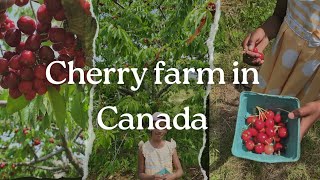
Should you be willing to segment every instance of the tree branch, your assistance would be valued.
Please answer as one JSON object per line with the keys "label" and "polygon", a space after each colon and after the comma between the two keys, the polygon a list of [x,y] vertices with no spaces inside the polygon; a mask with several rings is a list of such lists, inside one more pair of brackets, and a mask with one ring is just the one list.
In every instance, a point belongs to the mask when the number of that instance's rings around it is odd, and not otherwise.
{"label": "tree branch", "polygon": [[37,168],[35,169],[40,169],[50,171],[55,171],[53,172],[57,171],[61,171],[62,169],[64,172],[67,167],[55,167],[41,166],[36,166],[32,165],[29,167]]}
{"label": "tree branch", "polygon": [[[40,158],[37,159],[39,160],[32,160],[34,161],[26,162],[16,163],[17,166],[28,166],[32,165],[45,161],[58,154],[59,154],[65,150],[65,148],[60,148],[60,149],[47,155]],[[4,161],[3,163],[5,163]]]}
{"label": "tree branch", "polygon": [[73,142],[77,142],[76,141],[80,135],[83,131],[83,129],[81,129],[74,138],[73,141]]}
{"label": "tree branch", "polygon": [[125,7],[120,4],[117,0],[113,0],[114,3],[123,9],[125,9]]}
{"label": "tree branch", "polygon": [[157,97],[159,97],[163,95],[172,85],[173,84],[168,84],[158,92]]}
{"label": "tree branch", "polygon": [[131,96],[134,96],[136,94],[134,92],[128,89],[123,88],[119,87],[118,86],[118,90],[121,91],[121,92]]}
{"label": "tree branch", "polygon": [[68,159],[70,162],[78,172],[81,175],[83,175],[83,170],[81,166],[80,165],[79,161],[75,158],[74,157],[71,151],[71,149],[69,149],[67,141],[64,135],[61,135],[62,145],[65,149],[66,155]]}

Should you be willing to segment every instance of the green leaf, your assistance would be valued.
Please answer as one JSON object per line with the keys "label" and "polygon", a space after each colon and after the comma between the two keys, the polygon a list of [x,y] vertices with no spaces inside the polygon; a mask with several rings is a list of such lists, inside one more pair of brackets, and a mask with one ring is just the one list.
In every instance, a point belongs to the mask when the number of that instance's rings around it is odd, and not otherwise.
{"label": "green leaf", "polygon": [[24,96],[22,96],[16,99],[12,99],[11,97],[8,97],[6,109],[7,109],[7,113],[10,115],[12,115],[12,114],[17,112],[25,108],[30,102],[26,100]]}
{"label": "green leaf", "polygon": [[87,112],[84,110],[83,105],[84,104],[82,98],[82,93],[78,91],[75,91],[73,95],[73,98],[71,102],[71,114],[73,119],[80,127],[85,128],[88,116],[87,118]]}
{"label": "green leaf", "polygon": [[66,114],[66,104],[64,99],[55,88],[50,87],[49,89],[48,87],[48,97],[51,105],[53,116],[57,125],[58,126],[60,130],[62,130],[64,129]]}

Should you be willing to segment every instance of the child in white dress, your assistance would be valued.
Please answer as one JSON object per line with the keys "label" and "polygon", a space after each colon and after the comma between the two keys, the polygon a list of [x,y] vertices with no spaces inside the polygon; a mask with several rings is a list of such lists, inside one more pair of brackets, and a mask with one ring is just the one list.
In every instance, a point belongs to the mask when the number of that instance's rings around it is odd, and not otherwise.
{"label": "child in white dress", "polygon": [[[176,143],[172,138],[170,142],[162,139],[167,133],[168,129],[160,130],[155,128],[155,129],[151,131],[151,135],[150,139],[146,142],[141,141],[139,144],[139,178],[142,180],[172,180],[180,178],[182,176],[183,172],[179,158],[177,154],[176,147]],[[160,113],[154,113],[153,118],[154,122],[161,119],[161,117],[159,117]],[[159,126],[163,127],[161,122]]]}

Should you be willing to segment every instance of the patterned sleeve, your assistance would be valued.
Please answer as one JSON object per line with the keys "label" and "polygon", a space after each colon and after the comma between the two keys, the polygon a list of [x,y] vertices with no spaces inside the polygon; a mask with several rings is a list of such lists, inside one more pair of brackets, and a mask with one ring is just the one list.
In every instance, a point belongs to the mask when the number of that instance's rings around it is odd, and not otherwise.
{"label": "patterned sleeve", "polygon": [[176,148],[176,140],[175,142],[172,138],[171,141],[169,145],[172,155],[173,153],[173,152]]}
{"label": "patterned sleeve", "polygon": [[142,151],[142,153],[144,156],[145,158],[145,151],[144,144],[146,144],[142,141],[140,141],[138,145],[140,150]]}

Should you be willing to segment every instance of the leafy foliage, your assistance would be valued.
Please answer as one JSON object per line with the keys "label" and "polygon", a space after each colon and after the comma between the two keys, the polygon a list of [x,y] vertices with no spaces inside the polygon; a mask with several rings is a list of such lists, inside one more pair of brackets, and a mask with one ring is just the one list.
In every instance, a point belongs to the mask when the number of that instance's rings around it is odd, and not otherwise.
{"label": "leafy foliage", "polygon": [[[0,100],[7,102],[6,107],[0,107],[0,178],[27,177],[25,176],[42,177],[78,177],[82,175],[81,164],[81,160],[84,154],[84,135],[88,120],[88,113],[89,95],[90,86],[70,85],[64,85],[58,88],[49,88],[47,93],[42,96],[38,96],[30,102],[23,97],[16,99],[9,98],[7,90],[0,89]],[[75,33],[81,40],[81,45],[87,54],[87,59],[92,59],[93,53],[92,46],[94,33],[97,27],[93,18],[83,13],[83,10],[78,1],[63,4],[64,9],[68,10],[68,19],[62,23],[54,22],[55,25],[65,28]],[[18,11],[14,11],[8,8],[8,13],[15,18],[23,15],[27,15],[33,17],[34,13],[28,4],[26,7]],[[82,13],[82,18],[87,20],[81,23],[82,27],[79,29],[74,23],[76,22],[73,17],[73,12]],[[38,7],[40,5],[32,1],[33,5]],[[4,43],[3,50],[9,49]],[[51,42],[42,45],[52,46]],[[44,1],[36,1],[40,4]],[[76,2],[79,6],[75,6]]]}
{"label": "leafy foliage", "polygon": [[[208,63],[206,42],[210,26],[213,20],[212,15],[206,8],[208,1],[201,0],[185,1],[180,0],[176,1],[163,0],[157,1],[117,1],[97,0],[93,2],[95,14],[97,14],[100,28],[98,37],[96,41],[97,65],[99,69],[108,68],[145,68],[149,69],[139,90],[133,93],[129,88],[136,83],[132,74],[124,74],[125,85],[117,85],[118,77],[116,73],[110,73],[110,85],[97,85],[95,96],[95,113],[105,106],[117,106],[119,114],[104,113],[103,119],[106,125],[113,125],[119,122],[121,113],[129,113],[133,115],[139,113],[153,113],[157,111],[169,114],[172,118],[177,114],[183,111],[184,107],[190,106],[190,120],[195,113],[204,113],[203,98],[205,94],[205,86],[197,85],[194,80],[190,79],[190,85],[154,85],[155,76],[153,72],[156,63],[160,60],[165,61],[167,68],[200,68],[209,67]],[[136,177],[138,144],[140,140],[147,141],[150,133],[146,130],[140,131],[136,130],[128,131],[115,130],[111,131],[106,131],[97,126],[96,131],[96,140],[94,146],[94,152],[90,159],[91,176],[103,179],[108,176],[119,173],[123,173],[131,177]],[[178,152],[186,174],[184,178],[193,177],[188,173],[187,168],[198,168],[198,156],[202,143],[203,131],[186,130],[186,131],[170,130],[166,137],[169,141],[172,137],[177,142]],[[187,41],[197,30],[203,18],[207,19],[201,30],[189,45]]]}

